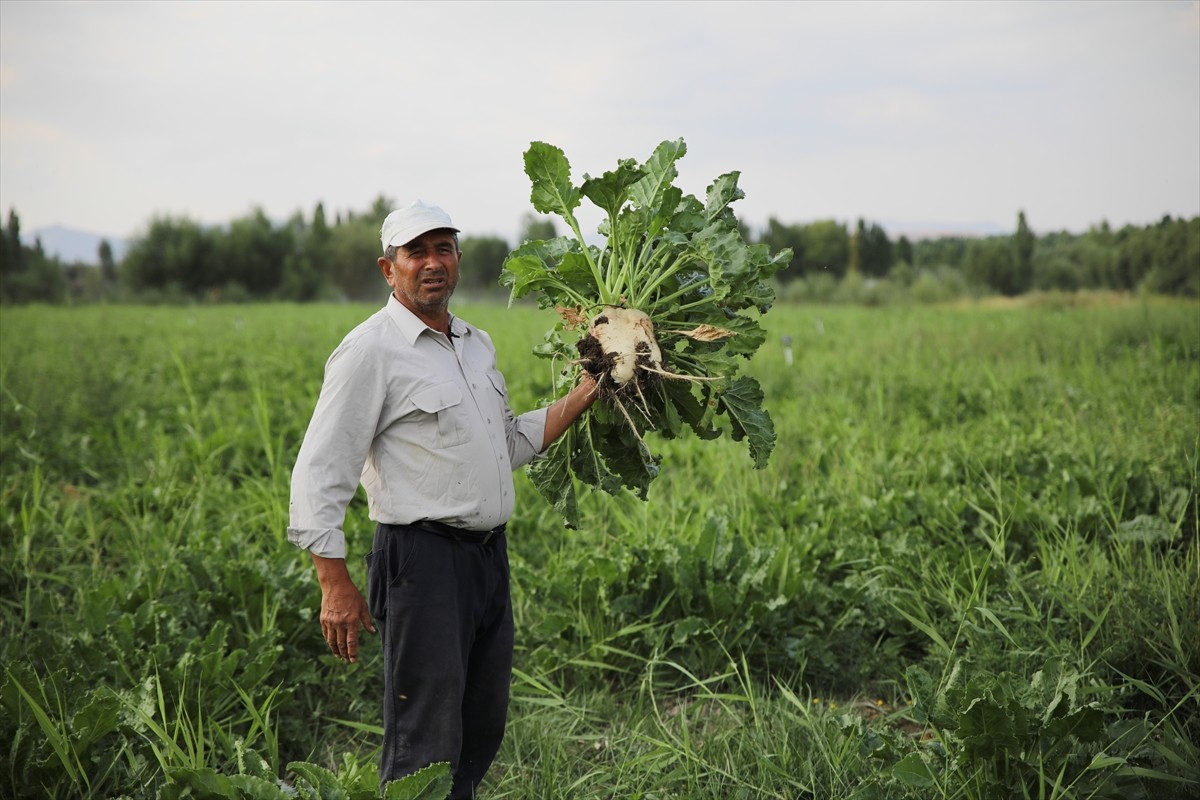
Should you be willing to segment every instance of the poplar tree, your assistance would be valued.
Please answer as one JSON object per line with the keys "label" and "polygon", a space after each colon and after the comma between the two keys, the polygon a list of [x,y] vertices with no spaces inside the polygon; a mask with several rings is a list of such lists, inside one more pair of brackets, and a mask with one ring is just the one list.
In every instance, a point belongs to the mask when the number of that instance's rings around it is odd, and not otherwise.
{"label": "poplar tree", "polygon": [[1024,211],[1019,211],[1017,229],[1014,237],[1015,257],[1014,262],[1015,274],[1011,284],[1011,290],[1005,293],[1018,294],[1027,291],[1033,286],[1033,259],[1036,242],[1036,238],[1033,232],[1029,229]]}

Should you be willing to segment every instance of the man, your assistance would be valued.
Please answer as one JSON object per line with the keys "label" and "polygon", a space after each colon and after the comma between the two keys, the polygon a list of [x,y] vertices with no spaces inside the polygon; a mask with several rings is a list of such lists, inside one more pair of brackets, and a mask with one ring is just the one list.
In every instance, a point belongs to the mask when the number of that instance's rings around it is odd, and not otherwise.
{"label": "man", "polygon": [[[498,750],[505,726],[512,663],[513,633],[505,527],[513,508],[513,471],[543,453],[596,399],[590,376],[548,408],[514,416],[490,336],[449,313],[448,306],[459,276],[458,230],[443,209],[418,202],[387,215],[380,232],[384,254],[377,263],[392,292],[385,307],[350,332],[327,361],[323,386],[293,472],[288,539],[310,552],[322,591],[320,628],[333,654],[349,663],[358,660],[360,627],[374,633],[373,617],[382,633],[385,672],[381,785],[439,761],[451,762],[454,780],[453,798],[471,798]],[[368,596],[365,600],[347,573],[343,524],[346,507],[360,482],[367,492],[370,517],[378,524],[368,561]]]}

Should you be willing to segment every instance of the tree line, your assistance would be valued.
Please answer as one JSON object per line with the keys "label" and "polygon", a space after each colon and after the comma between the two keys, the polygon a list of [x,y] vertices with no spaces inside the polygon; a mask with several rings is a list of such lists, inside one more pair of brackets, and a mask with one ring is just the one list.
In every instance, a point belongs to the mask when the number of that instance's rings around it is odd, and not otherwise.
{"label": "tree line", "polygon": [[[283,223],[274,223],[259,209],[224,226],[205,226],[184,217],[155,216],[118,263],[108,242],[100,243],[99,267],[63,262],[45,253],[40,243],[23,244],[16,209],[10,210],[0,250],[0,302],[199,302],[363,300],[380,296],[378,226],[394,203],[380,195],[365,212],[338,212],[331,220],[320,202],[308,218],[299,211]],[[747,240],[794,252],[790,264],[777,274],[783,299],[818,300],[834,297],[838,286],[881,286],[905,289],[917,300],[943,300],[969,293],[1015,295],[1033,291],[1104,289],[1200,297],[1200,217],[1188,219],[1166,217],[1154,224],[1113,229],[1105,222],[1080,235],[1061,231],[1035,235],[1023,211],[1018,213],[1013,234],[983,237],[943,237],[913,241],[902,235],[894,241],[880,225],[860,218],[852,225],[832,219],[789,224],[772,217],[762,231],[743,230]],[[473,296],[502,293],[498,280],[504,259],[513,246],[501,237],[463,235],[460,292]],[[527,214],[518,242],[557,236],[553,221]]]}
{"label": "tree line", "polygon": [[1189,220],[1164,216],[1158,223],[1147,226],[1127,225],[1115,231],[1105,222],[1080,235],[1059,231],[1038,236],[1032,230],[1023,211],[1018,213],[1014,234],[983,237],[943,237],[912,241],[903,235],[893,243],[879,225],[859,219],[854,229],[833,220],[788,226],[772,218],[760,239],[773,249],[792,247],[793,260],[780,276],[782,283],[824,276],[839,280],[856,274],[867,280],[887,279],[903,286],[918,280],[952,280],[973,290],[1013,296],[1032,291],[1075,291],[1091,288],[1200,297],[1200,216]]}

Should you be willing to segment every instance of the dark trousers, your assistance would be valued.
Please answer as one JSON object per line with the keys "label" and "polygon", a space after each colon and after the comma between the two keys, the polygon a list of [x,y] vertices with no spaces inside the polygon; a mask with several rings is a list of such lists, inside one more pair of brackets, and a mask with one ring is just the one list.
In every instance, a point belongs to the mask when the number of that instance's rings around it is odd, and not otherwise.
{"label": "dark trousers", "polygon": [[499,749],[504,734],[512,669],[513,625],[505,535],[498,534],[485,544],[460,541],[413,528],[379,524],[372,551],[368,556],[368,605],[381,633],[384,658],[384,738],[380,771],[381,786],[436,762],[450,762],[454,777],[453,800],[471,799]]}

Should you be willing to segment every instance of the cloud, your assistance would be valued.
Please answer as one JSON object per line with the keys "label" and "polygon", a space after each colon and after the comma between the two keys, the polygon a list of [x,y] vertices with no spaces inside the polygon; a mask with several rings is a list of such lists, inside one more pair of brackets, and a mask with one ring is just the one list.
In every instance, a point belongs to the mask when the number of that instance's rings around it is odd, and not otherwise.
{"label": "cloud", "polygon": [[[1196,214],[1200,189],[1200,50],[1197,3],[853,3],[703,2],[215,3],[211,2],[42,4],[6,0],[0,7],[0,113],[5,138],[0,153],[0,199],[33,225],[54,221],[122,234],[160,212],[185,213],[210,223],[224,222],[259,205],[277,219],[324,201],[327,210],[364,209],[375,196],[436,199],[482,232],[512,237],[530,206],[520,155],[533,139],[562,146],[579,175],[611,169],[619,157],[645,158],[660,140],[684,136],[690,151],[680,166],[684,190],[698,194],[719,173],[740,169],[747,198],[739,205],[749,221],[855,215],[1009,221],[1020,207],[1035,208],[1047,225],[1081,228],[1101,218],[1142,222],[1165,213]],[[64,163],[73,177],[69,188],[60,182]]]}

